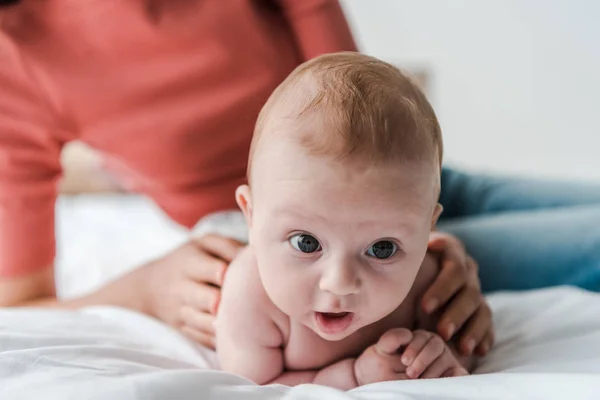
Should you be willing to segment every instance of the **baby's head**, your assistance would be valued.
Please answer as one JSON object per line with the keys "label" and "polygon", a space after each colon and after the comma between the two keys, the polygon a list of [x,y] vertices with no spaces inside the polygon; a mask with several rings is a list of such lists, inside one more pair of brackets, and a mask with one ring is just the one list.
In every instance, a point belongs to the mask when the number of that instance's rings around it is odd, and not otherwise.
{"label": "baby's head", "polygon": [[251,245],[254,249],[262,282],[270,300],[292,319],[303,323],[325,339],[338,340],[386,316],[402,303],[412,286],[426,252],[429,234],[441,211],[438,203],[442,149],[441,133],[434,111],[420,90],[396,68],[377,59],[356,53],[338,53],[319,57],[301,65],[277,88],[261,111],[252,144],[248,172],[249,185],[238,188],[236,198],[248,222]]}

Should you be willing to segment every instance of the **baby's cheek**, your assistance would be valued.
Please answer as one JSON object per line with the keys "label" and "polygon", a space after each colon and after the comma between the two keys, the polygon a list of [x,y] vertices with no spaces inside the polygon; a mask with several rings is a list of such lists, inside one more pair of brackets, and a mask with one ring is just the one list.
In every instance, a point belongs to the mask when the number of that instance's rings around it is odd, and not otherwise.
{"label": "baby's cheek", "polygon": [[414,282],[414,276],[412,272],[406,270],[397,273],[392,276],[386,276],[378,282],[372,290],[375,292],[372,295],[375,300],[379,303],[378,307],[386,312],[390,312],[396,309],[404,300],[407,296]]}

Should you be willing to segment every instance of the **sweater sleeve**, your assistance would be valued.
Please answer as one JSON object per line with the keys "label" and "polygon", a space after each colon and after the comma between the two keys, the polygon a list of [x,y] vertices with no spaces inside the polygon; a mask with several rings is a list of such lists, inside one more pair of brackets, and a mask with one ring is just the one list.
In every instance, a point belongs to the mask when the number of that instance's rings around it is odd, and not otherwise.
{"label": "sweater sleeve", "polygon": [[0,34],[0,278],[27,275],[51,264],[55,256],[54,211],[57,192],[57,182],[61,174],[60,155],[62,144],[58,138],[58,125],[43,96],[31,79],[22,64],[21,59],[11,42]]}
{"label": "sweater sleeve", "polygon": [[357,47],[342,9],[337,0],[276,0],[292,28],[297,42],[305,61],[322,54],[343,51],[356,51]]}

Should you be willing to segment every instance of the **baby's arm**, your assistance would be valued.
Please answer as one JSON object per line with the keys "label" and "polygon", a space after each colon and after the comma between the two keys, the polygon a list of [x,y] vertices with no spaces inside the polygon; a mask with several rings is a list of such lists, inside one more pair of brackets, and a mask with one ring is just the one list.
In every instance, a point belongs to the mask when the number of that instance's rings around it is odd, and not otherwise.
{"label": "baby's arm", "polygon": [[283,361],[281,348],[277,345],[280,335],[276,327],[266,325],[268,321],[256,319],[251,320],[251,315],[239,309],[239,314],[227,309],[222,303],[219,314],[217,330],[216,348],[222,370],[245,377],[259,384],[266,384],[281,374],[283,370]]}
{"label": "baby's arm", "polygon": [[229,267],[222,291],[222,296],[217,317],[216,347],[222,370],[248,378],[258,384],[278,383],[290,386],[306,383],[316,383],[344,389],[356,388],[356,381],[354,377],[354,359],[343,360],[320,370],[286,372],[284,367],[283,350],[283,335],[273,318],[274,307],[262,287],[250,249],[245,249]]}
{"label": "baby's arm", "polygon": [[222,289],[221,299],[216,320],[216,348],[222,370],[245,377],[259,384],[267,383],[279,376],[283,370],[283,359],[281,346],[283,342],[281,331],[269,316],[269,303],[268,298],[262,287],[250,249],[245,248],[231,264],[227,272]]}
{"label": "baby's arm", "polygon": [[319,370],[297,371],[284,371],[283,352],[281,346],[274,346],[275,340],[269,343],[269,339],[275,339],[278,333],[274,332],[279,328],[269,329],[253,329],[254,333],[248,332],[248,328],[244,329],[240,326],[229,329],[224,329],[228,332],[222,335],[220,329],[217,335],[217,350],[223,370],[232,373],[243,376],[258,384],[281,384],[289,386],[312,383],[334,387],[344,390],[348,390],[357,387],[354,371],[355,359],[346,359]]}
{"label": "baby's arm", "polygon": [[284,372],[277,378],[269,383],[277,383],[289,386],[295,386],[301,384],[310,383],[328,386],[343,390],[349,390],[358,386],[355,374],[355,358],[349,358],[339,361],[320,370],[304,371],[294,371]]}

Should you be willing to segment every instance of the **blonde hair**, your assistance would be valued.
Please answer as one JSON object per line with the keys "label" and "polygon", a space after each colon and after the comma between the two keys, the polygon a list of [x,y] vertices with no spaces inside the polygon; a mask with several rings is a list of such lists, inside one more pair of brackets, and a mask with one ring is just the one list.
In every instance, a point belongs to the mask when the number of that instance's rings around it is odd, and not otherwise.
{"label": "blonde hair", "polygon": [[352,52],[344,52],[324,55],[304,63],[295,69],[272,94],[259,114],[251,146],[248,170],[250,176],[253,156],[260,142],[271,135],[291,134],[311,155],[328,156],[336,159],[359,158],[375,163],[435,161],[441,168],[443,146],[440,127],[433,109],[418,86],[397,68],[376,58]]}

